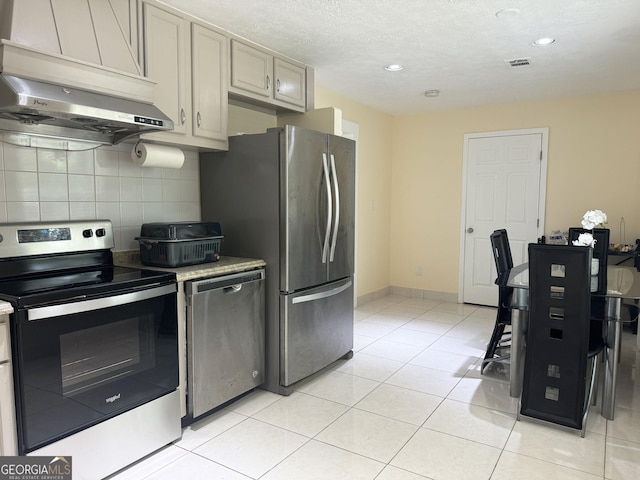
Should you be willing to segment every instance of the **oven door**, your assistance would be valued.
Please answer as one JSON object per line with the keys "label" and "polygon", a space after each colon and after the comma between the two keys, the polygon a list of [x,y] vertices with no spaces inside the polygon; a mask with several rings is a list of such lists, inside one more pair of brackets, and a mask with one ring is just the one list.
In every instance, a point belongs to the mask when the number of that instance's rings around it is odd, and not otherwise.
{"label": "oven door", "polygon": [[148,289],[115,293],[110,296],[68,303],[27,308],[16,313],[14,348],[18,428],[19,454],[24,454],[174,391],[178,384],[176,283]]}

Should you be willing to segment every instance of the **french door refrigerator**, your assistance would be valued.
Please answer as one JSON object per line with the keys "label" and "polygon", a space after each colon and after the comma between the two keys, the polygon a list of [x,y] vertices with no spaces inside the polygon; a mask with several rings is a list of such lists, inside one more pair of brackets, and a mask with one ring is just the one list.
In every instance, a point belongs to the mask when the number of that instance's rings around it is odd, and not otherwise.
{"label": "french door refrigerator", "polygon": [[287,395],[293,391],[293,385],[343,356],[351,357],[353,345],[353,302],[355,179],[355,142],[349,139],[293,126],[269,129],[266,133],[229,137],[229,152],[202,153],[200,159],[201,219],[220,222],[225,236],[221,255],[260,258],[266,260],[266,367],[264,389]]}

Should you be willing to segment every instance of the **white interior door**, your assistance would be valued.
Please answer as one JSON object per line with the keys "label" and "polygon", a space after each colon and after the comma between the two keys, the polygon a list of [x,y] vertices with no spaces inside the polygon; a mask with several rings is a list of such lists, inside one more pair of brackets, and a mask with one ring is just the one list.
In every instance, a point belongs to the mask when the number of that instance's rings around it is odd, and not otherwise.
{"label": "white interior door", "polygon": [[496,306],[499,292],[495,285],[496,271],[489,236],[496,229],[505,228],[508,234],[514,266],[526,261],[528,243],[536,242],[544,225],[544,200],[546,179],[547,129],[465,135],[465,180],[461,242],[461,302]]}

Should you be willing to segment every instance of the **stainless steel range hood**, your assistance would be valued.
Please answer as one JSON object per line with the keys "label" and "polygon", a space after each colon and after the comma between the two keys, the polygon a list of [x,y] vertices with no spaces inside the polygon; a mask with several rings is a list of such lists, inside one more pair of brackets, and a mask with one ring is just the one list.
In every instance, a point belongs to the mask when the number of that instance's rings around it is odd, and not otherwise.
{"label": "stainless steel range hood", "polygon": [[2,73],[0,77],[0,131],[8,132],[3,137],[8,141],[20,134],[44,138],[77,141],[81,145],[86,142],[97,144],[117,144],[123,140],[143,133],[173,129],[173,122],[154,105],[130,99],[121,98],[72,87],[28,79]]}

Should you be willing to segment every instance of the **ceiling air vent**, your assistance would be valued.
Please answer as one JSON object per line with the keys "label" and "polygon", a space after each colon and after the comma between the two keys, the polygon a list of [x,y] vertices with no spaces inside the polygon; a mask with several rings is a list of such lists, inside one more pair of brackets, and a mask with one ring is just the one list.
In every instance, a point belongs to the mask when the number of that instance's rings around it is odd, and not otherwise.
{"label": "ceiling air vent", "polygon": [[524,58],[520,58],[508,60],[504,60],[507,67],[512,68],[519,68],[530,67],[531,65],[531,59],[528,57]]}

